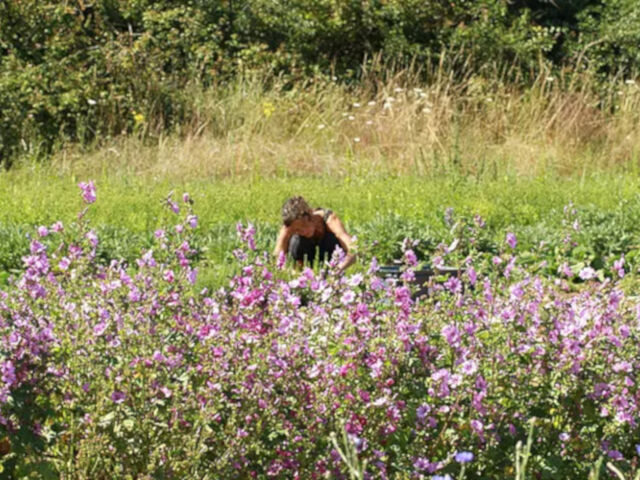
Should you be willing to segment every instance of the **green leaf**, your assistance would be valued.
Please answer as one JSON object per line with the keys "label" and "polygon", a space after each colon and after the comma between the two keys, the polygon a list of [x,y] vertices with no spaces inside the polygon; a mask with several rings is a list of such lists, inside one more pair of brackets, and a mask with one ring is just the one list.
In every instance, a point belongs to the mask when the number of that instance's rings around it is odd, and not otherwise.
{"label": "green leaf", "polygon": [[99,426],[104,428],[110,426],[115,418],[115,412],[110,412],[100,418],[98,422]]}

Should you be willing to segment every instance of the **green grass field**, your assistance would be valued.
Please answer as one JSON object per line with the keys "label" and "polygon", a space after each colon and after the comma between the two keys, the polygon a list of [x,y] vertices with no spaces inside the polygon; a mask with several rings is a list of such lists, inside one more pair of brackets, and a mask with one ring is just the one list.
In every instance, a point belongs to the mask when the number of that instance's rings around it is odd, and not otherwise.
{"label": "green grass field", "polygon": [[19,271],[33,226],[73,221],[82,206],[77,183],[93,179],[98,186],[98,202],[91,206],[90,218],[101,239],[100,259],[124,258],[131,263],[149,243],[155,229],[173,221],[161,204],[168,193],[190,192],[201,224],[197,234],[202,282],[216,285],[228,277],[232,250],[237,244],[235,225],[240,221],[256,224],[258,248],[271,250],[279,224],[279,210],[286,197],[303,194],[311,204],[336,210],[365,252],[362,259],[375,255],[385,263],[397,257],[404,237],[422,240],[418,253],[427,260],[441,242],[452,241],[454,234],[444,220],[444,211],[451,207],[458,218],[481,215],[487,224],[482,247],[489,254],[500,248],[507,230],[518,234],[520,249],[534,249],[541,261],[566,255],[563,207],[573,201],[583,227],[579,246],[569,260],[601,266],[615,256],[626,252],[631,263],[638,244],[639,178],[637,113],[640,97],[637,85],[621,83],[617,94],[603,99],[596,96],[590,76],[579,82],[552,81],[542,73],[528,90],[493,82],[479,89],[473,77],[457,84],[450,75],[440,75],[430,84],[417,83],[408,71],[381,84],[366,82],[351,87],[328,81],[286,87],[277,82],[270,87],[255,79],[239,79],[224,89],[193,92],[196,117],[177,131],[157,134],[150,128],[151,119],[142,117],[139,130],[128,136],[101,139],[93,145],[65,145],[46,162],[37,162],[29,151],[8,171],[0,174],[0,273]]}
{"label": "green grass field", "polygon": [[[155,229],[173,222],[162,201],[171,190],[178,197],[188,191],[194,200],[194,209],[200,220],[196,243],[202,250],[201,261],[202,283],[219,284],[228,274],[232,251],[238,244],[235,227],[238,221],[256,224],[258,249],[271,250],[279,224],[279,210],[284,200],[291,195],[302,194],[314,205],[334,209],[366,250],[364,257],[375,255],[385,263],[399,256],[401,240],[406,237],[422,240],[421,255],[427,258],[440,242],[452,241],[451,228],[444,223],[444,211],[451,206],[456,216],[481,215],[486,222],[487,251],[501,244],[507,231],[516,232],[522,250],[536,248],[542,242],[559,244],[563,233],[563,207],[571,201],[578,211],[583,225],[584,251],[579,252],[583,260],[591,261],[634,251],[640,243],[637,218],[640,204],[638,177],[601,172],[585,176],[564,178],[508,176],[490,180],[478,180],[454,174],[438,177],[366,175],[333,179],[324,176],[239,178],[223,180],[192,180],[184,182],[104,174],[94,178],[98,189],[98,201],[90,207],[89,218],[101,237],[101,255],[103,259],[124,258],[131,262],[149,242]],[[7,272],[20,268],[22,256],[28,248],[27,234],[36,226],[60,220],[68,225],[83,207],[77,182],[90,179],[71,175],[54,175],[49,168],[21,169],[2,174],[0,180],[0,269]]]}

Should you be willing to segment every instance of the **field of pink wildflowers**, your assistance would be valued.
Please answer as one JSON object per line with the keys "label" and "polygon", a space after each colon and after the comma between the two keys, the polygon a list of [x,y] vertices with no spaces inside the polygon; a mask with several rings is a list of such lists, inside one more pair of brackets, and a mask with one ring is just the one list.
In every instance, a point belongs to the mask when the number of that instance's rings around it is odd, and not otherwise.
{"label": "field of pink wildflowers", "polygon": [[[410,240],[406,241],[402,276],[397,282],[380,277],[376,258],[360,258],[368,266],[341,276],[335,273],[339,255],[323,270],[288,271],[283,260],[255,250],[253,226],[238,224],[237,274],[220,291],[194,291],[197,269],[192,239],[199,223],[188,195],[166,203],[175,214],[173,223],[155,233],[155,244],[130,265],[115,261],[103,266],[94,258],[100,241],[89,222],[96,191],[92,182],[80,184],[85,207],[75,224],[43,226],[34,233],[23,271],[0,296],[0,460],[5,478],[124,479],[231,479],[235,478],[330,479],[486,479],[635,478],[640,460],[640,392],[637,386],[640,363],[640,301],[627,295],[619,282],[626,275],[623,257],[612,266],[612,279],[601,279],[588,267],[579,272],[580,289],[570,289],[566,265],[555,277],[535,276],[514,253],[518,238],[508,233],[500,253],[489,260],[469,254],[459,277],[431,278],[428,296],[414,298],[412,280],[417,263]],[[446,261],[447,248],[433,263]]]}

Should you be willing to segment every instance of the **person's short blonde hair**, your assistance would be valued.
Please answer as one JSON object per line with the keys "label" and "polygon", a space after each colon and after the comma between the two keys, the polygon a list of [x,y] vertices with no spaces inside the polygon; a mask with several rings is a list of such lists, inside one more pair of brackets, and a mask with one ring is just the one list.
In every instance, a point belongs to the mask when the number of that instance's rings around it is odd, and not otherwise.
{"label": "person's short blonde hair", "polygon": [[311,209],[308,204],[302,196],[296,196],[288,199],[282,206],[282,218],[285,226],[290,226],[295,220],[311,214]]}

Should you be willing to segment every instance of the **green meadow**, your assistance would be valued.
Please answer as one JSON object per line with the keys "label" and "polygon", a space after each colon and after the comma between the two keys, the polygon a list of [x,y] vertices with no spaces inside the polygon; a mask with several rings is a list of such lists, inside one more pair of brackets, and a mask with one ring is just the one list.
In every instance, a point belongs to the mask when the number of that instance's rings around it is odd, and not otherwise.
{"label": "green meadow", "polygon": [[363,265],[373,256],[386,263],[400,257],[403,238],[419,240],[418,253],[427,263],[442,242],[452,242],[456,234],[445,220],[445,211],[451,207],[454,218],[469,219],[478,214],[485,220],[483,249],[488,254],[499,251],[507,231],[517,234],[520,251],[535,251],[539,261],[550,260],[552,265],[562,249],[568,227],[564,207],[572,203],[580,223],[580,246],[568,251],[570,261],[591,263],[600,268],[624,252],[632,265],[640,244],[638,179],[636,175],[601,172],[572,177],[542,176],[530,178],[510,174],[493,179],[477,179],[455,173],[440,176],[394,175],[386,176],[375,173],[354,177],[332,178],[328,176],[254,177],[226,179],[191,179],[186,181],[103,174],[92,178],[73,175],[56,175],[50,168],[34,166],[5,173],[0,176],[0,263],[4,278],[21,268],[21,257],[27,252],[29,240],[38,225],[48,226],[59,220],[66,224],[74,221],[83,207],[77,182],[93,179],[97,185],[98,201],[89,207],[88,217],[100,238],[99,261],[123,258],[132,263],[150,244],[155,230],[170,225],[173,220],[163,201],[171,191],[176,199],[188,191],[194,202],[193,209],[200,219],[196,237],[199,251],[200,285],[214,286],[225,282],[233,268],[232,251],[240,244],[235,230],[238,222],[255,224],[258,249],[272,251],[279,224],[280,207],[288,196],[302,194],[314,205],[332,209],[340,215],[350,233],[357,236]]}

